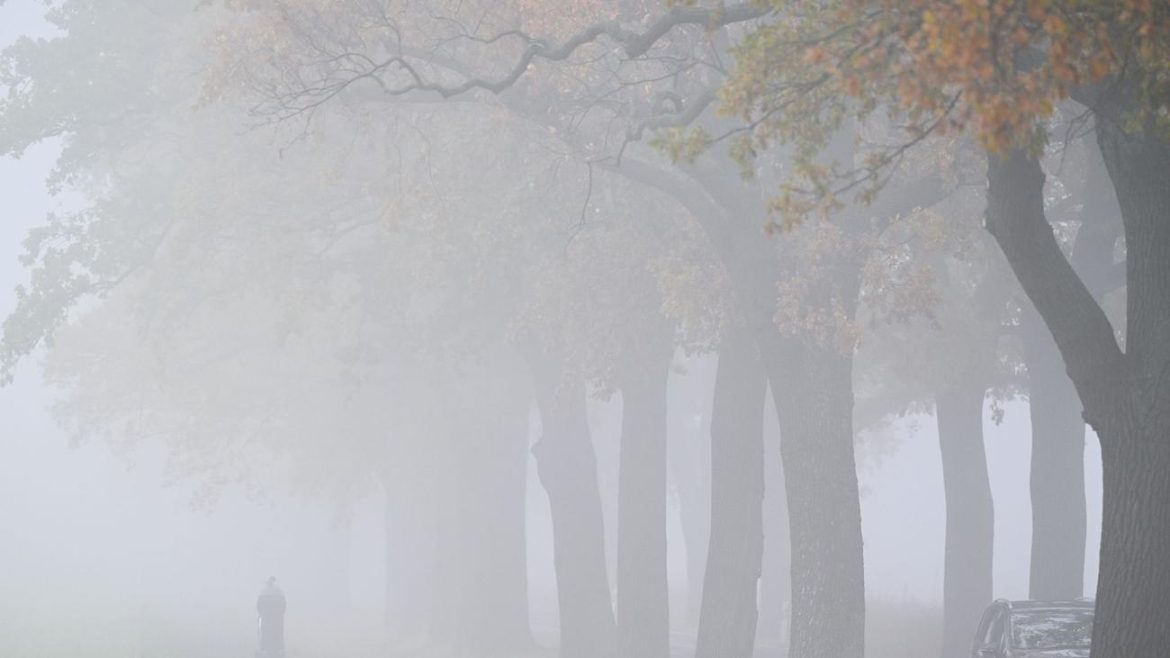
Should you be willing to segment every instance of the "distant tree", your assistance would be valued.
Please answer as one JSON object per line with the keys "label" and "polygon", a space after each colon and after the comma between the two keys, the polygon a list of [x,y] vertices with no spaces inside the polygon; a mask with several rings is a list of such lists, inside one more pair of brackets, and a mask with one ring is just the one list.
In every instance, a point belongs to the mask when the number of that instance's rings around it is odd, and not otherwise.
{"label": "distant tree", "polygon": [[873,272],[863,316],[873,325],[861,342],[858,357],[858,424],[882,436],[891,417],[933,410],[937,423],[946,514],[946,534],[944,547],[942,656],[958,655],[970,648],[972,625],[992,599],[994,513],[983,431],[985,401],[991,399],[993,406],[1020,391],[1019,354],[1005,338],[1015,331],[1014,292],[1008,269],[970,208],[978,203],[979,192],[968,188],[930,210],[907,218],[892,227],[884,248],[874,249]]}
{"label": "distant tree", "polygon": [[[815,250],[835,241],[848,256],[837,260],[824,252],[800,261],[816,266],[811,273],[780,269],[781,254],[757,239],[766,221],[763,187],[743,184],[723,167],[678,171],[656,165],[647,170],[631,156],[643,130],[688,124],[705,113],[722,81],[729,35],[715,27],[764,17],[770,10],[754,3],[717,8],[674,7],[635,30],[623,25],[620,11],[577,29],[567,29],[560,46],[516,28],[509,11],[463,4],[437,22],[432,15],[352,13],[309,5],[302,11],[284,12],[266,2],[249,3],[260,29],[249,42],[277,57],[252,57],[249,49],[234,49],[210,84],[213,90],[241,83],[257,93],[256,115],[280,121],[309,116],[334,99],[381,101],[400,96],[443,97],[510,90],[503,105],[571,139],[584,159],[664,191],[685,205],[699,220],[729,274],[769,368],[776,404],[785,424],[786,468],[803,475],[787,480],[794,544],[793,574],[801,599],[794,607],[795,653],[860,653],[864,607],[859,508],[853,455],[852,406],[852,333],[835,325],[852,324],[863,250],[853,235],[833,237],[834,229],[810,231],[794,242]],[[930,175],[899,201],[871,212],[882,221],[938,198],[942,186]],[[815,324],[777,332],[777,283],[788,276],[801,319]],[[564,72],[521,79],[531,63],[571,60]],[[688,155],[687,144],[665,139],[661,143],[680,157]],[[601,40],[617,42],[621,55],[609,57]],[[821,641],[829,627],[844,628],[828,645]],[[869,217],[859,214],[852,218],[860,232]],[[824,416],[801,422],[808,408]],[[807,382],[820,377],[831,378],[812,387]]]}
{"label": "distant tree", "polygon": [[[85,178],[110,165],[107,187],[94,191],[95,206],[36,233],[30,243],[34,285],[9,323],[5,347],[10,363],[56,333],[77,301],[94,294],[110,300],[62,331],[65,349],[54,354],[53,370],[73,391],[69,412],[77,427],[120,436],[123,428],[113,416],[143,407],[142,388],[165,380],[148,398],[156,421],[134,426],[136,436],[165,435],[215,487],[225,471],[243,481],[234,461],[242,445],[264,445],[299,466],[292,479],[322,476],[323,456],[353,459],[349,474],[401,477],[403,458],[440,478],[461,472],[453,510],[498,499],[473,488],[478,479],[499,471],[490,459],[468,459],[466,447],[483,445],[467,427],[448,427],[441,411],[424,415],[445,399],[460,405],[479,368],[474,363],[513,339],[562,354],[555,379],[540,381],[556,391],[588,382],[633,393],[646,361],[638,351],[651,324],[656,331],[661,402],[645,422],[660,425],[657,438],[630,431],[632,448],[647,445],[661,462],[660,523],[640,518],[625,522],[636,550],[638,532],[659,535],[656,562],[633,570],[661,568],[662,615],[665,624],[665,380],[675,332],[659,310],[669,250],[701,238],[695,231],[670,233],[672,247],[653,234],[655,223],[623,220],[625,204],[649,219],[661,210],[652,203],[627,203],[609,175],[599,171],[595,187],[565,189],[554,148],[498,114],[485,116],[475,128],[428,134],[429,119],[452,126],[470,117],[456,106],[407,108],[386,122],[370,123],[368,114],[325,113],[310,130],[281,132],[276,139],[300,139],[311,148],[287,148],[278,162],[267,133],[245,132],[232,107],[207,100],[193,113],[197,78],[173,74],[186,60],[157,57],[164,64],[142,75],[175,101],[159,108],[142,101],[143,125],[123,143],[88,145],[84,160],[62,162],[70,177]],[[42,128],[35,107],[57,108],[38,93],[72,70],[37,67],[67,48],[119,54],[118,29],[75,30],[63,40],[9,51],[10,61],[29,72],[9,115],[25,121],[31,132],[13,136],[14,149],[55,129],[71,140],[123,128],[130,116]],[[545,404],[545,437],[562,430],[575,446],[557,453],[560,441],[541,441],[537,461],[561,464],[576,474],[541,478],[554,491],[579,481],[567,511],[586,520],[597,512],[587,490],[597,488],[590,462],[574,451],[591,451],[582,415],[561,428],[557,409]],[[122,313],[147,308],[168,322],[147,318],[142,330],[169,364],[166,373],[152,372],[134,343],[98,344],[86,329],[99,316],[122,324]],[[485,614],[451,616],[465,643],[485,646],[514,624],[499,615],[517,606],[484,606]],[[579,602],[570,581],[565,583],[567,652],[583,651],[606,633],[573,617]],[[162,18],[193,28],[184,44],[198,45],[211,18],[178,2],[171,13],[138,15],[144,34]],[[560,559],[571,578],[590,580],[595,564],[574,563],[571,542],[602,544],[600,524],[583,533],[562,529]],[[261,374],[281,364],[282,379],[258,387],[272,399],[258,400],[248,377],[234,377],[234,386],[214,387],[215,376],[227,378],[245,363]],[[101,386],[103,367],[86,354],[120,353],[118,386]],[[83,26],[114,20],[98,8],[70,5],[64,13]],[[346,402],[380,394],[394,397],[389,418]],[[231,355],[212,370],[183,351],[191,344]],[[116,260],[134,241],[152,237],[160,208],[171,221],[154,244]],[[214,330],[238,322],[246,313],[255,332],[239,342]],[[429,379],[417,370],[420,359],[435,363],[434,385],[413,389],[397,377]],[[109,201],[151,189],[159,206],[127,207]],[[611,611],[602,562],[595,610]],[[234,411],[195,404],[206,387]],[[468,584],[458,580],[438,589],[450,599],[476,600],[457,591]],[[108,97],[137,80],[114,79],[94,92]],[[308,392],[343,398],[327,414]],[[478,587],[524,591],[523,577],[505,587],[473,577]],[[642,476],[630,458],[633,484],[624,487],[636,503]],[[348,428],[345,450],[338,450],[329,423]],[[348,144],[339,129],[364,134],[372,139]],[[444,550],[469,546],[468,536],[444,542]],[[685,303],[686,289],[674,288],[675,303]],[[482,170],[484,160],[514,164]],[[182,420],[182,433],[161,417]],[[160,39],[144,41],[162,50],[168,43]],[[140,153],[166,154],[139,161]]]}
{"label": "distant tree", "polygon": [[[915,193],[916,180],[903,167],[905,156],[934,133],[962,130],[993,152],[1036,145],[1037,125],[1070,90],[1093,101],[1105,158],[1119,195],[1128,237],[1154,246],[1162,236],[1153,218],[1163,170],[1165,15],[1160,5],[1139,1],[1061,6],[1039,1],[1010,5],[916,3],[746,3],[715,7],[677,6],[634,26],[607,13],[554,42],[514,28],[513,12],[462,2],[444,20],[412,12],[388,13],[379,2],[344,8],[308,2],[294,6],[257,1],[232,3],[255,21],[234,23],[221,43],[245,57],[219,58],[208,79],[209,98],[246,84],[262,94],[255,115],[276,121],[321,114],[328,103],[524,89],[505,104],[529,118],[554,115],[564,122],[533,121],[547,128],[588,125],[569,140],[587,158],[616,151],[607,161],[589,160],[669,193],[698,219],[724,267],[763,357],[784,427],[786,468],[801,476],[787,481],[793,509],[794,655],[859,655],[863,614],[860,528],[852,450],[852,361],[868,219],[888,220],[937,197],[937,192]],[[1089,305],[1044,222],[1039,165],[1022,149],[1006,161],[990,160],[993,202],[988,222],[1060,348],[1098,434],[1152,437],[1163,431],[1132,409],[1135,400],[1160,400],[1157,303],[1130,304],[1129,357],[1123,357],[1095,304]],[[1104,555],[1098,649],[1109,655],[1150,655],[1161,636],[1138,608],[1159,609],[1162,576],[1142,580],[1123,558],[1129,549],[1152,555],[1167,533],[1137,534],[1139,520],[1167,522],[1163,495],[1149,479],[1111,476],[1114,463],[1133,475],[1137,464],[1159,464],[1156,440],[1123,439],[1124,449],[1106,449],[1108,529]],[[744,184],[703,166],[646,168],[626,151],[646,130],[672,129],[658,142],[682,162],[729,138],[733,157],[762,177],[761,184]],[[826,163],[827,143],[884,121],[888,129]],[[1140,268],[1130,256],[1130,299],[1154,299],[1158,268]],[[792,229],[783,248],[759,244],[758,227],[769,223]],[[568,75],[524,76],[531,67],[571,59]],[[739,123],[697,120],[715,101]],[[760,154],[778,141],[789,145],[788,166]],[[796,227],[797,219],[815,212],[836,218],[836,224]],[[14,333],[15,353],[29,349],[44,335]],[[1007,222],[1021,208],[1041,209],[1040,222]],[[71,298],[93,282],[57,293],[41,285],[42,296]],[[879,189],[905,185],[907,199],[877,195]],[[1142,604],[1118,601],[1124,586],[1133,588]],[[781,178],[770,217],[761,209]],[[572,14],[594,20],[595,8],[575,6]],[[1003,196],[1026,181],[1030,196]],[[737,68],[726,78],[725,55],[734,54]],[[1092,97],[1114,81],[1121,93]],[[1112,373],[1107,386],[1090,383],[1100,373]],[[552,372],[561,373],[567,356],[561,353]],[[861,211],[847,201],[878,203]],[[704,56],[677,58],[689,49]]]}

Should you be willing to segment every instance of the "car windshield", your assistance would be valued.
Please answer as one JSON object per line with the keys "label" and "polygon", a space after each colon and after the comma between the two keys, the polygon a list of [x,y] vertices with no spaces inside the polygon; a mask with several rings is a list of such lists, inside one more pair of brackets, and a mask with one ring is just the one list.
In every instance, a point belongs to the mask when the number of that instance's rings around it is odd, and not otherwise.
{"label": "car windshield", "polygon": [[1012,638],[1014,647],[1024,649],[1084,648],[1090,645],[1092,632],[1093,610],[1061,609],[1015,611],[1012,615]]}

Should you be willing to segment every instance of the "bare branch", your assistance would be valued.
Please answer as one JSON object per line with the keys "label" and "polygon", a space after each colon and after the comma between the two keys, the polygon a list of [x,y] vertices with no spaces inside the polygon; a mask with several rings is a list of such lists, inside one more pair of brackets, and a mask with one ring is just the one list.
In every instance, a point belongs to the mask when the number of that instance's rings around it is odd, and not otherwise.
{"label": "bare branch", "polygon": [[[310,65],[327,67],[327,71],[316,81],[305,80],[299,74],[285,71],[286,84],[269,85],[266,94],[272,107],[263,112],[281,120],[312,112],[351,86],[363,81],[374,82],[387,97],[430,92],[446,99],[480,89],[497,95],[513,86],[536,60],[565,61],[583,47],[606,37],[629,59],[639,58],[647,53],[667,34],[677,27],[695,25],[713,29],[766,16],[771,10],[753,2],[744,2],[723,8],[673,7],[640,32],[629,30],[616,21],[599,22],[583,29],[558,45],[518,30],[509,30],[488,38],[478,37],[466,31],[457,37],[488,45],[506,41],[519,40],[527,45],[507,72],[498,77],[466,75],[462,82],[448,83],[430,78],[418,67],[420,63],[437,64],[455,72],[466,67],[441,64],[437,46],[428,52],[407,48],[399,42],[393,54],[379,61],[357,52],[332,53]],[[397,85],[387,81],[384,76],[397,72],[402,79]],[[309,47],[320,50],[314,42]]]}

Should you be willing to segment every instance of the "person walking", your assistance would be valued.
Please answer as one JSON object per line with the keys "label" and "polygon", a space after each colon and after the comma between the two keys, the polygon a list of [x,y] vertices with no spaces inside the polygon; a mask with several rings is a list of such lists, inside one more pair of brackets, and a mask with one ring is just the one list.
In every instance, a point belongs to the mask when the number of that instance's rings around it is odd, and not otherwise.
{"label": "person walking", "polygon": [[259,650],[257,654],[258,658],[284,658],[283,619],[286,607],[286,602],[284,594],[278,586],[275,577],[269,577],[262,591],[257,600]]}

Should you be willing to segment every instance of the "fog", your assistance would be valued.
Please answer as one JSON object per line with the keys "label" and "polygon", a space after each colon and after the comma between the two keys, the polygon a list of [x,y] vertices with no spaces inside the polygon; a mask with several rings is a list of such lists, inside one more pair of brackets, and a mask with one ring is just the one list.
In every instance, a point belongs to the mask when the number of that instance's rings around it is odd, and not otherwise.
{"label": "fog", "polygon": [[[975,38],[958,54],[908,35],[926,24],[976,30],[936,1],[859,3],[882,36],[844,20],[852,3],[581,2],[0,0],[0,380],[0,656],[623,658],[937,658],[1090,655],[1147,658],[1170,652],[1170,568],[1157,564],[1170,548],[1168,329],[1166,197],[1170,145],[1162,71],[1170,58],[1164,11],[1138,9],[1036,22],[1044,7],[1009,10],[1016,60]],[[1040,623],[1026,647],[999,621],[1030,605],[1045,613],[1095,605],[1096,620],[1075,643]],[[1066,64],[1053,40],[1075,31],[1137,35],[1129,69],[1116,36],[1075,39]],[[871,37],[900,54],[853,59]],[[1001,67],[984,78],[981,57]]]}

